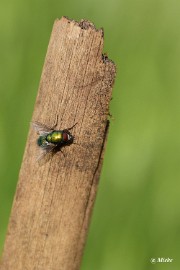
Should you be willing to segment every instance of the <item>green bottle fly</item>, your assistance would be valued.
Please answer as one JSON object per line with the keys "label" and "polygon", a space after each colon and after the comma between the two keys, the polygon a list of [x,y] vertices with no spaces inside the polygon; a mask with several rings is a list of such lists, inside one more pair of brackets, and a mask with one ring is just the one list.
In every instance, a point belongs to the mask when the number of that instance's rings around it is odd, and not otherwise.
{"label": "green bottle fly", "polygon": [[32,122],[32,125],[33,127],[39,135],[39,136],[37,140],[37,144],[43,151],[43,153],[39,156],[38,160],[40,159],[48,153],[51,152],[61,150],[62,147],[72,144],[74,140],[74,136],[71,134],[69,130],[71,130],[76,124],[74,125],[70,128],[62,130],[55,130],[52,128],[50,128],[45,125],[38,122]]}

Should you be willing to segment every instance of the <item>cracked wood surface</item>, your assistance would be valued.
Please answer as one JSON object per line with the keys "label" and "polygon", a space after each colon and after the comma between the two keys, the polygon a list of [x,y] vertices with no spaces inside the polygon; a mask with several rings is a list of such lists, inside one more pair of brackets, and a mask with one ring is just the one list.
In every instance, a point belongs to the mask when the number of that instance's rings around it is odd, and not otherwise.
{"label": "cracked wood surface", "polygon": [[109,106],[115,74],[115,65],[106,55],[102,55],[103,47],[103,29],[97,30],[91,22],[83,20],[78,23],[65,17],[60,20],[55,20],[44,65],[32,119],[52,127],[58,115],[58,122],[57,129],[64,129],[78,123],[72,131],[77,143],[63,148],[64,155],[60,152],[56,153],[50,160],[41,166],[35,161],[38,149],[36,142],[37,134],[30,128],[16,192],[11,213],[0,270],[30,270],[34,269],[59,270],[74,270],[79,269],[96,192],[103,159],[104,146],[108,129],[108,122]]}

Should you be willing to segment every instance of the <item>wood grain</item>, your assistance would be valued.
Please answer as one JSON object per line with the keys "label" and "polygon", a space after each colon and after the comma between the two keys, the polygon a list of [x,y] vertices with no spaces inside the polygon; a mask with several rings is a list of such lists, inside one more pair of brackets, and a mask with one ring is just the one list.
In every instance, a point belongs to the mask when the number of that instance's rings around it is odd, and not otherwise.
{"label": "wood grain", "polygon": [[76,139],[76,143],[64,148],[64,157],[60,151],[54,155],[52,159],[42,166],[37,163],[36,158],[38,148],[36,144],[37,134],[30,128],[16,192],[12,209],[0,270],[22,270],[43,269],[50,270],[72,270],[79,269],[91,214],[96,194],[103,157],[103,151],[108,128],[108,120],[109,106],[115,74],[115,64],[108,59],[106,55],[102,56],[103,46],[103,29],[97,30],[91,22],[83,20],[78,23],[64,17],[60,20],[55,20],[49,44],[32,119],[52,127],[58,115],[58,129],[64,129],[70,127],[77,122],[72,132]]}

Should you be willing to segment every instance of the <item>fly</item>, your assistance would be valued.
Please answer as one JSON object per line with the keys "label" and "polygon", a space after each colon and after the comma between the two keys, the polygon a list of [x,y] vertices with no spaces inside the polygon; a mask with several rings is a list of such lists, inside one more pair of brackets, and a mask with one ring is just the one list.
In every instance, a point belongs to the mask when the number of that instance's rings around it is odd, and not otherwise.
{"label": "fly", "polygon": [[32,122],[32,126],[39,136],[37,140],[37,144],[40,148],[42,150],[40,154],[37,158],[37,160],[41,160],[42,158],[48,154],[52,154],[57,152],[60,151],[62,152],[61,149],[63,147],[70,145],[74,142],[74,137],[70,132],[70,131],[77,123],[72,126],[72,127],[61,130],[57,130],[53,128],[55,128],[57,124],[56,123],[53,127],[49,127],[41,123],[34,121],[36,122]]}

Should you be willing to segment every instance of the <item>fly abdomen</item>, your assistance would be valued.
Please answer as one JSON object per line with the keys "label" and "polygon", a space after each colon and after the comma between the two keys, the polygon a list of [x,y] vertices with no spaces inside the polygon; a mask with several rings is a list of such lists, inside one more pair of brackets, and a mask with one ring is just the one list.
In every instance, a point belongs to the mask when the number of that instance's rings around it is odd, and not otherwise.
{"label": "fly abdomen", "polygon": [[38,137],[37,142],[38,146],[41,146],[42,147],[47,144],[46,137],[44,136],[39,136],[39,139]]}

